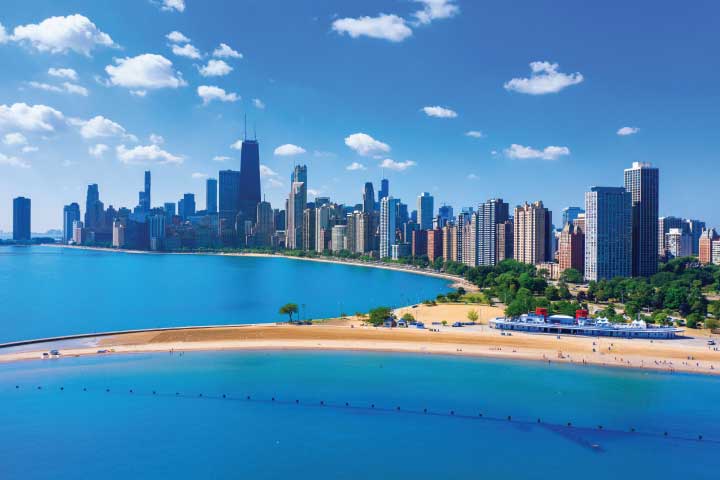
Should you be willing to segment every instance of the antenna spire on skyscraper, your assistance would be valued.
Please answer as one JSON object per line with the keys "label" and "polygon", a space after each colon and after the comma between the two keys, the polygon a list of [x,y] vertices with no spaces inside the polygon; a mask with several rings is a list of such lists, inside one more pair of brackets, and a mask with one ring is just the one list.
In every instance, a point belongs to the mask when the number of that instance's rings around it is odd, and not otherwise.
{"label": "antenna spire on skyscraper", "polygon": [[245,113],[244,116],[244,134],[243,139],[244,141],[247,140],[247,118]]}

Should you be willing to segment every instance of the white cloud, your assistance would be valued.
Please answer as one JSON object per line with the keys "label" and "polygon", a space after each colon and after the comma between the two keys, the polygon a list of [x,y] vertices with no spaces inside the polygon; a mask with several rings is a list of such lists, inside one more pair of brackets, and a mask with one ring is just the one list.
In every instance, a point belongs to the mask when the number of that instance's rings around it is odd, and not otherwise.
{"label": "white cloud", "polygon": [[516,144],[512,144],[509,148],[504,151],[507,157],[515,159],[534,159],[555,160],[562,156],[570,155],[569,147],[549,146],[542,150],[537,150],[533,148]]}
{"label": "white cloud", "polygon": [[427,106],[422,109],[427,116],[439,118],[455,118],[458,116],[457,112],[447,108],[439,106]]}
{"label": "white cloud", "polygon": [[0,22],[0,44],[6,43],[10,38],[9,38],[7,34],[4,26]]}
{"label": "white cloud", "polygon": [[189,43],[182,46],[178,45],[172,45],[172,51],[175,55],[193,59],[198,59],[202,58],[202,55],[198,49]]}
{"label": "white cloud", "polygon": [[270,187],[275,188],[280,188],[284,187],[284,183],[281,181],[275,178],[269,178],[267,182]]}
{"label": "white cloud", "polygon": [[236,102],[241,98],[235,93],[228,93],[223,89],[216,86],[209,86],[203,85],[198,87],[197,88],[197,94],[203,99],[203,105],[206,105],[214,100],[225,102]]}
{"label": "white cloud", "polygon": [[88,148],[88,153],[91,155],[97,158],[99,158],[103,157],[104,153],[108,151],[109,147],[107,145],[103,144],[97,144]]}
{"label": "white cloud", "polygon": [[130,90],[130,94],[134,96],[142,98],[146,96],[147,95],[147,91],[145,90]]}
{"label": "white cloud", "polygon": [[570,86],[581,83],[584,79],[583,75],[578,72],[570,74],[561,73],[557,71],[559,64],[545,61],[536,61],[529,64],[532,72],[530,78],[514,78],[504,84],[505,90],[534,95],[539,95],[551,93],[556,93]]}
{"label": "white cloud", "polygon": [[173,31],[166,35],[166,38],[170,41],[174,43],[189,43],[190,41],[191,40],[182,33],[178,31]]}
{"label": "white cloud", "polygon": [[31,24],[15,27],[11,40],[26,44],[41,52],[62,53],[73,51],[89,56],[92,50],[97,46],[116,47],[115,43],[109,35],[99,30],[93,22],[83,15],[75,14],[76,15],[50,17],[37,24]]}
{"label": "white cloud", "polygon": [[0,153],[0,166],[7,166],[21,168],[30,168],[30,165],[24,160],[17,157],[12,156],[8,156],[4,154]]}
{"label": "white cloud", "polygon": [[366,166],[358,162],[353,162],[345,168],[347,169],[345,170],[352,171],[366,170]]}
{"label": "white cloud", "polygon": [[162,149],[157,145],[137,146],[131,149],[129,149],[123,145],[119,145],[116,149],[116,153],[119,160],[125,164],[179,164],[183,162],[183,157],[174,155]]}
{"label": "white cloud", "polygon": [[164,144],[165,140],[163,136],[153,133],[151,133],[149,137],[149,141],[153,144],[160,145]]}
{"label": "white cloud", "polygon": [[242,146],[242,139],[238,139],[237,141],[230,145],[230,148],[237,150],[241,150]]}
{"label": "white cloud", "polygon": [[232,160],[232,158],[228,156],[214,156],[212,160],[215,161],[220,162],[224,162],[230,160]]}
{"label": "white cloud", "polygon": [[49,75],[60,78],[64,78],[75,81],[77,80],[77,73],[74,69],[68,68],[49,68],[48,73]]}
{"label": "white cloud", "polygon": [[110,75],[109,82],[113,85],[129,88],[141,92],[147,89],[176,88],[187,85],[181,75],[174,70],[172,62],[161,55],[155,54],[142,54],[135,57],[115,58],[116,65],[107,65],[104,70]]}
{"label": "white cloud", "polygon": [[256,98],[252,100],[254,106],[258,109],[265,109],[266,105],[260,99]]}
{"label": "white cloud", "polygon": [[474,138],[484,138],[485,136],[482,131],[470,130],[465,133],[466,136]]}
{"label": "white cloud", "polygon": [[65,168],[67,168],[76,164],[77,164],[77,162],[69,160],[70,159],[66,159],[61,162],[61,166]]}
{"label": "white cloud", "polygon": [[39,82],[33,81],[29,81],[28,85],[33,88],[51,92],[60,93],[67,93],[76,94],[84,96],[88,96],[89,92],[88,89],[80,85],[75,84],[68,82],[63,82],[61,86],[55,85]]}
{"label": "white cloud", "polygon": [[195,172],[190,176],[194,179],[205,179],[209,177],[209,175],[204,173]]}
{"label": "white cloud", "polygon": [[27,138],[22,133],[16,132],[6,134],[1,141],[6,145],[11,146],[18,146],[27,144]]}
{"label": "white cloud", "polygon": [[261,164],[260,167],[260,176],[263,178],[277,177],[279,174],[266,165]]}
{"label": "white cloud", "polygon": [[479,178],[479,176],[473,173],[469,173],[467,177],[468,180],[478,180]]}
{"label": "white cloud", "polygon": [[125,128],[113,121],[100,115],[98,115],[87,121],[73,121],[76,125],[80,126],[80,133],[83,138],[88,139],[110,137],[123,137],[125,138],[134,139],[134,136],[128,134]]}
{"label": "white cloud", "polygon": [[281,156],[292,156],[300,154],[306,153],[305,149],[299,146],[292,144],[285,144],[278,147],[274,150],[274,155]]}
{"label": "white cloud", "polygon": [[84,96],[88,96],[89,93],[86,87],[68,82],[63,82],[63,87],[65,91],[69,93],[76,94]]}
{"label": "white cloud", "polygon": [[65,119],[64,115],[59,111],[44,105],[28,105],[24,103],[16,103],[11,106],[4,105],[0,105],[0,130],[18,130],[34,132],[52,132],[64,125]]}
{"label": "white cloud", "polygon": [[345,138],[345,144],[359,154],[365,156],[377,153],[386,153],[391,150],[390,146],[364,133],[354,133]]}
{"label": "white cloud", "polygon": [[36,152],[40,149],[38,147],[29,145],[27,145],[22,148],[22,152],[25,153],[31,153]]}
{"label": "white cloud", "polygon": [[410,160],[402,162],[398,162],[388,158],[381,162],[380,167],[385,168],[392,170],[399,171],[403,171],[409,168],[417,165],[417,163]]}
{"label": "white cloud", "polygon": [[620,136],[626,136],[633,135],[639,132],[639,128],[633,127],[622,127],[615,133]]}
{"label": "white cloud", "polygon": [[322,151],[316,150],[313,152],[313,156],[317,158],[335,158],[337,155],[335,153],[327,151]]}
{"label": "white cloud", "polygon": [[414,13],[413,15],[417,20],[419,24],[428,24],[437,19],[443,19],[450,18],[459,13],[459,6],[455,5],[454,0],[413,0],[417,3],[420,3],[424,5],[423,9]]}
{"label": "white cloud", "polygon": [[236,51],[226,44],[221,42],[220,45],[213,51],[212,56],[218,58],[243,58],[242,53]]}
{"label": "white cloud", "polygon": [[199,70],[201,75],[206,77],[211,76],[223,76],[228,74],[234,69],[224,61],[212,59],[208,61],[207,65],[200,67]]}
{"label": "white cloud", "polygon": [[404,19],[396,15],[381,14],[376,17],[365,16],[357,18],[344,18],[335,20],[332,24],[332,29],[340,34],[346,33],[353,38],[357,38],[361,36],[366,36],[371,38],[388,40],[392,42],[401,42],[412,35],[412,31],[407,25]]}
{"label": "white cloud", "polygon": [[314,197],[320,196],[322,192],[320,190],[314,189],[308,189],[307,191],[308,195],[310,195]]}
{"label": "white cloud", "polygon": [[177,11],[181,13],[185,10],[185,0],[162,0],[161,6],[161,10],[168,11]]}

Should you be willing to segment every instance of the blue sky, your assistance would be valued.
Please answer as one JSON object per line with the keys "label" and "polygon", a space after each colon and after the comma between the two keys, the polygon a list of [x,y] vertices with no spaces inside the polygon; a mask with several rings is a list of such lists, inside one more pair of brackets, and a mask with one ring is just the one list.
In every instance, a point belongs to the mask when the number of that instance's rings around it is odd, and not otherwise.
{"label": "blue sky", "polygon": [[243,114],[257,127],[263,171],[263,192],[276,208],[283,206],[293,162],[307,163],[310,190],[348,204],[360,202],[364,181],[379,182],[383,162],[393,195],[412,205],[422,190],[457,208],[500,196],[512,204],[541,199],[559,216],[564,205],[582,205],[583,193],[592,185],[622,185],[622,171],[634,161],[650,161],[661,168],[661,215],[696,217],[720,226],[717,197],[720,179],[720,97],[718,85],[720,35],[718,2],[632,1],[579,2],[575,1],[324,0],[126,0],[122,2],[3,0],[0,17],[0,230],[11,230],[11,198],[22,194],[33,198],[33,231],[60,227],[62,206],[75,200],[83,205],[87,183],[98,183],[104,204],[135,206],[145,168],[153,171],[153,204],[177,200],[186,192],[194,192],[204,207],[204,177],[225,168],[239,169],[239,152],[231,147],[242,135]]}

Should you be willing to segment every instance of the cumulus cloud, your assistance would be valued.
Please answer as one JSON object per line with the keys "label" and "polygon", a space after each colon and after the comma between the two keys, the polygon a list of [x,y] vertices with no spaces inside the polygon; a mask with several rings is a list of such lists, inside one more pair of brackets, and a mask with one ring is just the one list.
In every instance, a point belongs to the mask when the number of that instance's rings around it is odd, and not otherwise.
{"label": "cumulus cloud", "polygon": [[173,31],[166,35],[166,38],[170,41],[174,43],[189,43],[190,41],[191,40],[182,33],[178,31]]}
{"label": "cumulus cloud", "polygon": [[194,179],[206,179],[210,176],[208,174],[197,172],[195,172],[191,174],[191,177]]}
{"label": "cumulus cloud", "polygon": [[86,17],[79,14],[50,17],[37,24],[31,24],[15,27],[11,39],[15,41],[29,46],[41,52],[62,53],[73,51],[89,56],[93,49],[98,46],[111,47],[117,47],[111,37],[97,28],[97,26]]}
{"label": "cumulus cloud", "polygon": [[439,106],[427,106],[422,109],[427,116],[439,118],[455,118],[458,116],[457,112],[447,108]]}
{"label": "cumulus cloud", "polygon": [[470,130],[465,133],[466,136],[473,138],[484,138],[485,136],[482,131]]}
{"label": "cumulus cloud", "polygon": [[223,89],[219,87],[202,85],[197,88],[197,94],[203,99],[203,106],[215,100],[225,102],[236,102],[241,98],[235,93],[228,93]]}
{"label": "cumulus cloud", "polygon": [[152,144],[161,145],[165,143],[165,138],[160,135],[154,133],[150,133],[149,140]]}
{"label": "cumulus cloud", "polygon": [[509,148],[505,149],[505,154],[508,158],[517,159],[533,159],[556,160],[562,156],[566,156],[570,154],[570,151],[568,147],[560,146],[548,146],[542,150],[538,150],[533,148],[516,144],[512,144]]}
{"label": "cumulus cloud", "polygon": [[237,150],[241,150],[242,146],[242,139],[238,139],[237,141],[230,145],[230,148]]}
{"label": "cumulus cloud", "polygon": [[0,22],[0,44],[6,43],[9,39],[4,26]]}
{"label": "cumulus cloud", "polygon": [[366,36],[371,38],[387,40],[393,42],[401,42],[412,35],[412,31],[407,25],[405,19],[393,14],[381,14],[376,17],[365,16],[357,18],[343,18],[335,20],[332,24],[332,29],[340,34],[347,34],[353,38],[357,38],[361,36]]}
{"label": "cumulus cloud", "polygon": [[1,141],[6,145],[11,146],[19,146],[27,144],[27,138],[22,133],[16,132],[6,134]]}
{"label": "cumulus cloud", "polygon": [[137,92],[143,92],[147,89],[176,88],[187,85],[181,75],[173,69],[173,65],[171,61],[158,54],[142,54],[135,57],[115,58],[115,64],[104,67],[109,76],[109,84],[133,89]]}
{"label": "cumulus cloud", "polygon": [[410,160],[402,162],[398,162],[388,158],[381,162],[380,167],[385,168],[392,170],[399,171],[403,171],[409,168],[417,165],[417,163]]}
{"label": "cumulus cloud", "polygon": [[479,176],[473,173],[471,173],[467,175],[467,179],[470,180],[478,180],[479,178]]}
{"label": "cumulus cloud", "polygon": [[103,144],[97,144],[88,148],[88,153],[92,156],[99,158],[103,157],[104,153],[108,151],[109,147],[107,145]]}
{"label": "cumulus cloud", "polygon": [[530,78],[514,78],[504,84],[505,90],[534,95],[539,95],[551,93],[556,93],[570,86],[581,83],[584,79],[583,75],[579,72],[568,74],[558,72],[559,64],[545,61],[530,62],[531,74]]}
{"label": "cumulus cloud", "polygon": [[260,99],[256,98],[252,100],[254,106],[258,109],[265,109],[266,105]]}
{"label": "cumulus cloud", "polygon": [[228,45],[224,43],[220,43],[220,45],[213,51],[212,56],[218,58],[243,58],[243,54],[233,49]]}
{"label": "cumulus cloud", "polygon": [[202,55],[198,49],[191,44],[188,43],[182,46],[176,44],[172,46],[172,51],[175,55],[193,59],[198,59],[202,58]]}
{"label": "cumulus cloud", "polygon": [[299,146],[292,144],[285,144],[278,147],[274,150],[274,155],[279,156],[292,156],[300,154],[306,153],[305,149]]}
{"label": "cumulus cloud", "polygon": [[206,77],[211,76],[223,76],[228,74],[234,69],[224,61],[212,59],[208,61],[207,65],[200,67],[199,70],[201,75]]}
{"label": "cumulus cloud", "polygon": [[260,176],[264,178],[276,177],[280,175],[279,174],[266,165],[261,164],[260,167]]}
{"label": "cumulus cloud", "polygon": [[276,178],[268,178],[267,182],[268,186],[269,186],[273,188],[280,188],[284,187],[284,183]]}
{"label": "cumulus cloud", "polygon": [[352,134],[345,138],[345,144],[359,154],[365,156],[373,154],[389,152],[391,149],[389,145],[375,139],[367,134],[359,132]]}
{"label": "cumulus cloud", "polygon": [[351,171],[355,171],[366,170],[366,166],[358,162],[353,162],[345,168],[347,169],[345,170]]}
{"label": "cumulus cloud", "polygon": [[183,157],[172,154],[162,149],[157,145],[137,146],[129,150],[125,145],[119,145],[116,149],[118,160],[125,164],[179,164],[183,162]]}
{"label": "cumulus cloud", "polygon": [[48,73],[51,76],[76,81],[78,77],[77,73],[74,69],[70,68],[49,68]]}
{"label": "cumulus cloud", "polygon": [[4,105],[0,105],[0,130],[19,130],[29,132],[53,132],[64,125],[65,121],[64,115],[59,111],[51,107],[43,105],[28,105],[24,103],[16,103],[11,106]]}
{"label": "cumulus cloud", "polygon": [[428,24],[437,19],[443,19],[450,18],[458,14],[460,10],[453,0],[415,0],[415,2],[423,4],[423,9],[414,13],[413,15],[419,24]]}
{"label": "cumulus cloud", "polygon": [[73,122],[75,125],[80,126],[80,133],[83,138],[87,139],[113,137],[120,137],[135,140],[135,137],[127,133],[126,129],[119,124],[111,120],[100,115],[98,115],[87,121],[77,120]]}
{"label": "cumulus cloud", "polygon": [[29,145],[25,145],[27,146],[22,147],[22,152],[25,153],[32,153],[38,151],[39,149],[38,147]]}
{"label": "cumulus cloud", "polygon": [[166,11],[176,11],[182,13],[185,9],[185,0],[162,0],[161,6],[161,10]]}
{"label": "cumulus cloud", "polygon": [[7,166],[19,168],[30,168],[30,165],[24,160],[14,156],[8,156],[0,152],[0,166]]}
{"label": "cumulus cloud", "polygon": [[214,156],[212,160],[215,161],[220,162],[224,162],[230,160],[232,160],[232,158],[228,156]]}
{"label": "cumulus cloud", "polygon": [[633,135],[639,132],[639,128],[633,127],[622,127],[615,133],[620,136],[626,136]]}

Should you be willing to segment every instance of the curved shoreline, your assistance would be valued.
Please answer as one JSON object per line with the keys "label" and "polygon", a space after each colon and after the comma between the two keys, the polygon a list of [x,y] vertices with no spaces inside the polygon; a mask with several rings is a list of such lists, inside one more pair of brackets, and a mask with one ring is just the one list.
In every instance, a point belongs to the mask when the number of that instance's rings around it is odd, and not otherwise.
{"label": "curved shoreline", "polygon": [[38,246],[44,246],[58,248],[133,254],[164,255],[193,255],[216,256],[243,257],[266,258],[281,258],[293,260],[309,261],[359,267],[382,269],[427,276],[451,281],[450,287],[457,288],[461,287],[468,291],[479,291],[478,287],[462,277],[436,271],[392,264],[373,263],[369,262],[349,260],[343,260],[335,258],[316,258],[287,255],[280,253],[273,253],[231,252],[227,253],[223,252],[156,252],[141,250],[133,250],[57,244],[44,244]]}

